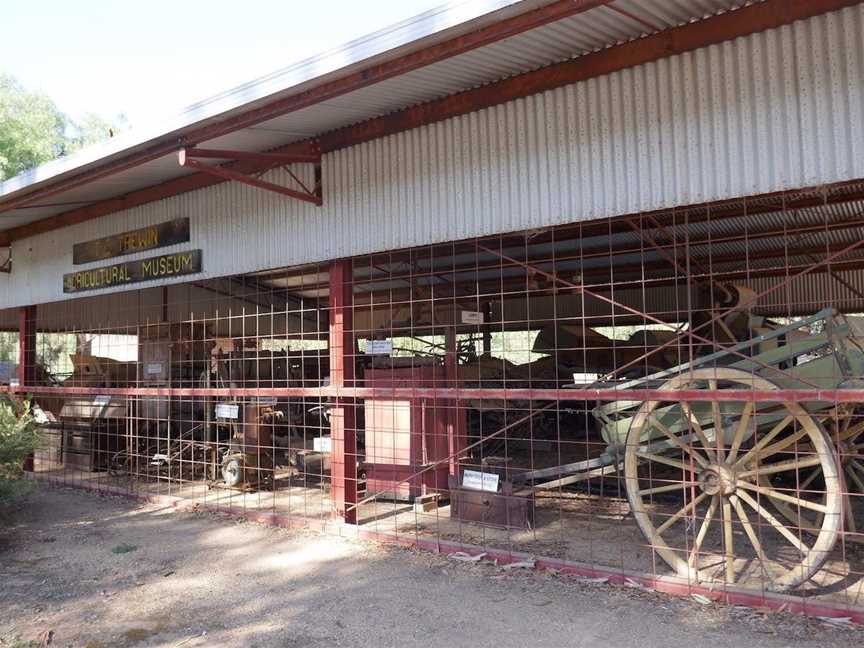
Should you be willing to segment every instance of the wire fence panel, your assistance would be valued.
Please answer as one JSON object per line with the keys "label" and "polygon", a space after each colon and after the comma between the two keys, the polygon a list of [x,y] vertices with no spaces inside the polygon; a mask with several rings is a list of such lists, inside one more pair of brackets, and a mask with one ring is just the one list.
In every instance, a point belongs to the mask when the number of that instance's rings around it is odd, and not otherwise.
{"label": "wire fence panel", "polygon": [[[657,588],[725,595],[786,593],[799,606],[864,614],[864,254],[861,185],[845,185],[533,230],[138,291],[28,308],[20,321],[26,367],[7,366],[9,392],[33,395],[44,439],[31,464],[34,478],[145,497],[159,496],[281,524],[339,528],[344,519],[361,535],[553,565],[582,573],[629,574]],[[20,335],[3,337],[4,348],[13,349]]]}

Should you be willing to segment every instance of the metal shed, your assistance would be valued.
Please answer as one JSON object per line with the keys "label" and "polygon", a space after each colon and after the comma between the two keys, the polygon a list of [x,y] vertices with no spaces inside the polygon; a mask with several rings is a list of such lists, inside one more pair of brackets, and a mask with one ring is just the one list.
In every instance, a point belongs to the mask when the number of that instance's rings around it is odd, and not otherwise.
{"label": "metal shed", "polygon": [[455,551],[485,550],[505,561],[526,558],[577,573],[634,579],[655,588],[864,619],[864,573],[859,559],[864,521],[864,323],[864,242],[860,236],[864,203],[864,5],[856,1],[601,0],[489,1],[450,4],[191,107],[173,122],[46,165],[0,185],[0,242],[9,252],[0,281],[0,326],[19,335],[18,375],[4,388],[15,397],[31,394],[44,412],[45,444],[29,466],[35,479],[213,506],[277,524],[298,524]]}

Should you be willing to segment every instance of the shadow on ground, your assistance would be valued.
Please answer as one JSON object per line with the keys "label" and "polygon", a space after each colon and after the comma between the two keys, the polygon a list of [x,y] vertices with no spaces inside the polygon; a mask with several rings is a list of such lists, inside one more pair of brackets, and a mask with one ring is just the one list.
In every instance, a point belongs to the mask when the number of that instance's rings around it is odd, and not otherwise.
{"label": "shadow on ground", "polygon": [[336,646],[538,646],[637,646],[644,648],[703,645],[753,646],[863,645],[864,631],[833,628],[792,615],[697,603],[638,590],[591,583],[548,573],[498,570],[494,565],[456,562],[441,556],[302,532],[264,527],[206,513],[197,514],[61,489],[38,488],[0,533],[0,563],[4,585],[0,590],[0,636],[8,643],[17,635],[28,641],[53,630],[54,645],[99,648],[111,646],[270,646],[299,647]]}

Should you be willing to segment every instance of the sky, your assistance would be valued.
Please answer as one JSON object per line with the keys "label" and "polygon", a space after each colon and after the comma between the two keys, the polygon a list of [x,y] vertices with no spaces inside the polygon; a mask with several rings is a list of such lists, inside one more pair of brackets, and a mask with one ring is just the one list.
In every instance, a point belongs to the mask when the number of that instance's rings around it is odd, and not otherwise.
{"label": "sky", "polygon": [[13,75],[30,90],[43,92],[52,98],[60,110],[76,118],[90,111],[110,119],[122,112],[133,126],[141,126],[179,112],[184,107],[218,93],[440,5],[442,0],[0,0],[0,71]]}

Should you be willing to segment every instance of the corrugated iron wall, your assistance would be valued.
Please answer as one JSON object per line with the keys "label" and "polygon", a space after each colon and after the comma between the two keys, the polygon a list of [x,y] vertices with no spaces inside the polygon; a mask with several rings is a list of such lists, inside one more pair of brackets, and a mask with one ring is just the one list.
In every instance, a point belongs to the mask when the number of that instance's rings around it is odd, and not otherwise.
{"label": "corrugated iron wall", "polygon": [[[14,273],[0,277],[0,307],[62,300],[62,273],[72,271],[71,250],[74,243],[181,216],[192,218],[192,242],[180,247],[204,249],[204,277],[219,276],[409,246],[590,219],[864,177],[864,5],[563,88],[337,152],[324,160],[325,206],[320,209],[234,183],[198,191],[16,243],[13,247]],[[289,184],[286,173],[272,172],[269,179]]]}
{"label": "corrugated iron wall", "polygon": [[[864,172],[864,69],[862,40],[864,8],[859,7],[570,86],[336,153],[328,175],[331,205],[368,243],[394,247],[603,217],[861,177]],[[345,251],[357,243],[357,237],[344,237]]]}

